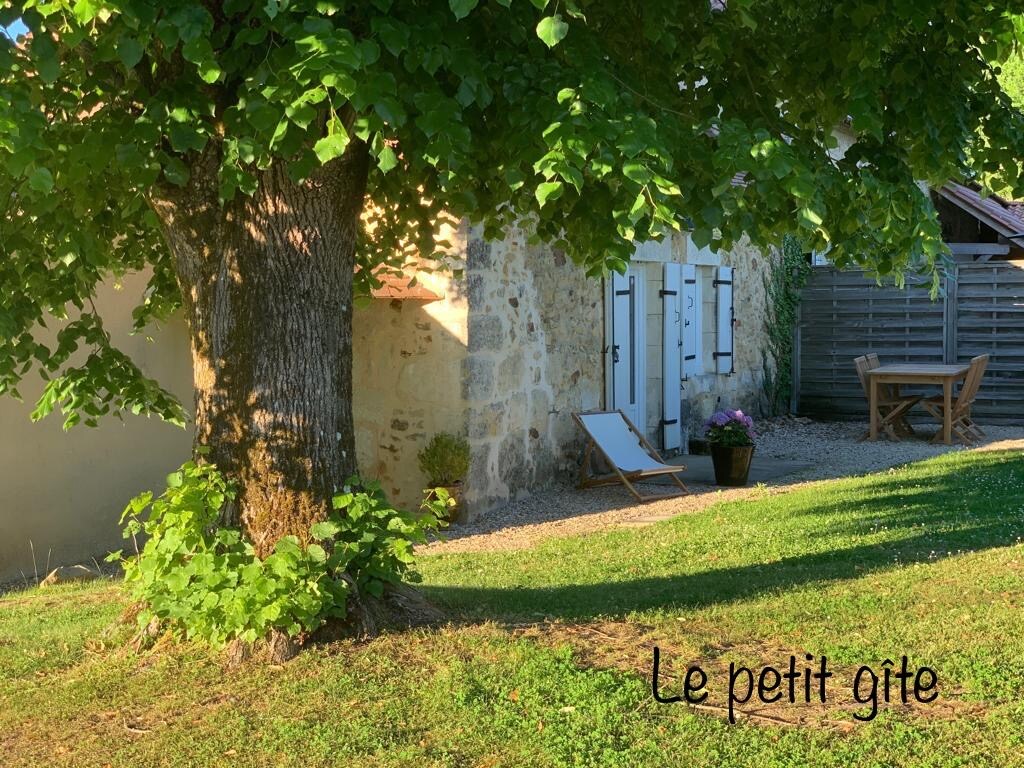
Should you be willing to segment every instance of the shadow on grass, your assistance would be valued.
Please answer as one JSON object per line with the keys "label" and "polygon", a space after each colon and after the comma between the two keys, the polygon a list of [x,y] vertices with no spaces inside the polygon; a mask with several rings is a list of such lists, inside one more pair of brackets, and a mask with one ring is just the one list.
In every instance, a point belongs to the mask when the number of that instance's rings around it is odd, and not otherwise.
{"label": "shadow on grass", "polygon": [[[994,452],[973,458],[968,466],[948,459],[949,471],[913,471],[902,475],[880,475],[866,481],[866,498],[842,502],[808,492],[807,503],[789,511],[794,515],[837,515],[837,525],[829,533],[855,538],[868,536],[882,529],[906,531],[905,537],[880,543],[873,542],[729,568],[718,568],[670,576],[547,587],[424,586],[427,597],[468,620],[547,617],[580,620],[602,617],[618,618],[635,611],[668,608],[702,608],[807,586],[849,580],[899,565],[928,562],[945,555],[1011,545],[1024,535],[1024,511],[1019,500],[1024,472],[1024,456],[1017,452]],[[670,530],[655,526],[643,530],[648,535],[672,535]],[[595,551],[595,557],[608,555],[603,551]]]}

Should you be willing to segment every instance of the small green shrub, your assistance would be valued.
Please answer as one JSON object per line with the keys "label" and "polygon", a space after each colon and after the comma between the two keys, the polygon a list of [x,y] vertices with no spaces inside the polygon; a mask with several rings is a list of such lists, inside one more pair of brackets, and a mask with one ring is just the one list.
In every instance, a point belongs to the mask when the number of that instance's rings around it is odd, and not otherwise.
{"label": "small green shrub", "polygon": [[470,450],[468,442],[465,438],[444,432],[435,435],[424,448],[420,450],[417,456],[420,469],[427,476],[429,485],[433,487],[450,486],[462,481],[468,473],[470,456]]}
{"label": "small green shrub", "polygon": [[[310,543],[303,546],[295,535],[281,538],[270,555],[261,560],[238,529],[216,526],[223,507],[235,493],[214,465],[189,462],[168,477],[167,488],[157,499],[149,491],[131,500],[122,517],[125,539],[143,532],[148,538],[140,553],[122,560],[126,584],[133,598],[144,604],[138,618],[141,628],[156,618],[184,636],[220,646],[236,638],[252,642],[275,627],[293,636],[316,629],[328,618],[345,616],[349,582],[342,577],[347,574],[362,591],[379,597],[387,583],[419,579],[411,569],[413,544],[425,541],[427,532],[439,526],[438,514],[445,513],[442,502],[425,503],[423,515],[415,515],[392,508],[377,482],[362,485],[354,478],[333,501],[334,510],[328,519],[310,527]],[[109,559],[121,559],[120,552]]]}

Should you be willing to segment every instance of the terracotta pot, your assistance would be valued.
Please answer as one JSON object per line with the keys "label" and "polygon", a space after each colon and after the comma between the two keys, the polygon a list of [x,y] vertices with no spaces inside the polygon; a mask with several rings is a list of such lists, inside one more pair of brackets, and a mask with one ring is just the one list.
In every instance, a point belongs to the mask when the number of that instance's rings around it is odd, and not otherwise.
{"label": "terracotta pot", "polygon": [[755,446],[727,446],[711,444],[710,448],[715,474],[716,484],[722,486],[739,487],[747,485],[750,466]]}

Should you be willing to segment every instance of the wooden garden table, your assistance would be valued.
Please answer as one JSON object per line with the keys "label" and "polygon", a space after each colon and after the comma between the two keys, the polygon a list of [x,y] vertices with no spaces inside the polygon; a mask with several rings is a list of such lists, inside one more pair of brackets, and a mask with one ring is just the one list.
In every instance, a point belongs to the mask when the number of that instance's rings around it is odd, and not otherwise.
{"label": "wooden garden table", "polygon": [[907,363],[883,365],[865,372],[869,379],[869,401],[870,423],[869,440],[877,440],[881,418],[877,406],[879,385],[889,384],[898,385],[904,384],[909,385],[934,384],[942,386],[944,408],[943,413],[942,441],[948,445],[952,443],[952,394],[954,382],[964,379],[969,369],[967,364],[913,364]]}

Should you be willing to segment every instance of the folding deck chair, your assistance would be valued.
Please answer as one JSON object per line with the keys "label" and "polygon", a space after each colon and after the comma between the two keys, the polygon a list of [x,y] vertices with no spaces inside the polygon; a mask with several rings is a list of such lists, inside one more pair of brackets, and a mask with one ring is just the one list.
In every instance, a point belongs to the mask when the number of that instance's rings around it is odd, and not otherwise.
{"label": "folding deck chair", "polygon": [[[618,483],[624,484],[637,500],[642,502],[679,497],[690,492],[677,475],[685,470],[685,466],[666,465],[657,451],[621,411],[617,411],[573,413],[573,417],[587,435],[588,439],[581,468],[579,487],[585,488]],[[669,493],[655,494],[641,494],[632,483],[646,479],[665,475],[669,476],[679,489]],[[595,449],[613,470],[612,474],[596,475],[591,473],[591,460]]]}

